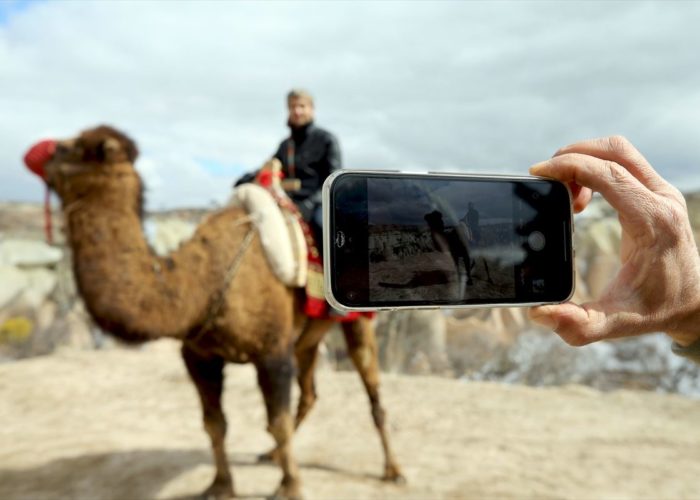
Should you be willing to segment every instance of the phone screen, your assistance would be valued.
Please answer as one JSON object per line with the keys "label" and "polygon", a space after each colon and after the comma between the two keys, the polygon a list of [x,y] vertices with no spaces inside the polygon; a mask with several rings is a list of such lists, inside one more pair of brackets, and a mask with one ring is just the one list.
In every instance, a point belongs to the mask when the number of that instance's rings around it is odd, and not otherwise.
{"label": "phone screen", "polygon": [[378,307],[459,305],[464,304],[507,304],[557,302],[567,299],[572,292],[573,274],[571,247],[571,211],[570,196],[565,186],[556,181],[414,175],[408,174],[348,174],[335,180],[331,194],[330,230],[331,286],[334,297],[345,307]]}

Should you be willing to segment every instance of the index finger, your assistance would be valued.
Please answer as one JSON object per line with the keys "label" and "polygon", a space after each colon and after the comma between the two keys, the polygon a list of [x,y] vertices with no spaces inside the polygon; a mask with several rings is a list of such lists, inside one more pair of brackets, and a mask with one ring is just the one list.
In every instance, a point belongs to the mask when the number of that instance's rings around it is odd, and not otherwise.
{"label": "index finger", "polygon": [[614,162],[576,153],[566,153],[535,165],[530,168],[530,174],[553,178],[566,183],[572,183],[589,188],[600,193],[618,212],[628,214],[636,214],[649,203],[642,203],[649,200],[652,194],[644,185],[624,168]]}
{"label": "index finger", "polygon": [[569,145],[559,149],[554,156],[559,156],[571,153],[579,153],[614,162],[622,166],[634,176],[642,184],[652,191],[658,192],[667,190],[670,184],[660,176],[642,154],[624,136],[611,136],[583,141]]}

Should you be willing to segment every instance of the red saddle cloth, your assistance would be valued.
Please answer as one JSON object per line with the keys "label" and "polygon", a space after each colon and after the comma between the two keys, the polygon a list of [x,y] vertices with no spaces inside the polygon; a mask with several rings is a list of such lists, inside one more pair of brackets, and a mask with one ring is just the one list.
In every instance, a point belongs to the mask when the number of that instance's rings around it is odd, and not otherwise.
{"label": "red saddle cloth", "polygon": [[351,312],[343,314],[333,310],[325,299],[324,293],[323,262],[310,226],[302,217],[298,208],[291,199],[272,188],[272,181],[270,172],[264,172],[257,179],[258,184],[267,189],[271,194],[281,209],[293,214],[299,222],[307,245],[308,255],[308,269],[305,293],[304,313],[311,318],[331,320],[341,322],[353,321],[362,316],[370,318],[375,316],[375,312]]}
{"label": "red saddle cloth", "polygon": [[332,309],[325,299],[324,292],[323,262],[310,227],[308,223],[297,214],[304,234],[308,249],[308,266],[306,290],[306,298],[304,306],[304,311],[306,315],[312,318],[325,319],[341,322],[346,322],[353,321],[362,316],[363,317],[374,318],[375,312],[347,312],[343,314],[336,310]]}

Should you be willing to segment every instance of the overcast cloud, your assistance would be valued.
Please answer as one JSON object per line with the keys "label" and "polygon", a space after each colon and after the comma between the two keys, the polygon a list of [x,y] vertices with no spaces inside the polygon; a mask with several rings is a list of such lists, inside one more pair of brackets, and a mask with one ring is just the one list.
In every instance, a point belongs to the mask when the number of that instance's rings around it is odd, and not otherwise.
{"label": "overcast cloud", "polygon": [[137,141],[142,153],[136,165],[147,183],[149,209],[224,201],[236,176],[263,163],[287,133],[284,95],[291,86],[307,87],[317,98],[317,122],[339,135],[346,167],[524,173],[529,165],[549,156],[559,147],[580,139],[620,133],[630,138],[662,174],[685,190],[700,188],[700,29],[700,4],[689,2],[487,2],[358,2],[264,2],[260,3],[198,2],[11,2],[0,4],[0,200],[41,200],[42,187],[22,166],[21,157],[29,145],[44,136],[65,137],[102,122],[123,129]]}

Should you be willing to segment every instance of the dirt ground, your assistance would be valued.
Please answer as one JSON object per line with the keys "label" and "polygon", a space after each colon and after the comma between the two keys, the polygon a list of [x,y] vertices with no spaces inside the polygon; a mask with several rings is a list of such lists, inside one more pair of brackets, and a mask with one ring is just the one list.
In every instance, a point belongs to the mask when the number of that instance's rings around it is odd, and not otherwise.
{"label": "dirt ground", "polygon": [[[486,260],[480,256],[473,263],[472,277],[473,281],[472,285],[466,286],[466,272],[461,264],[459,272],[455,269],[455,265],[450,256],[439,252],[430,252],[411,255],[394,260],[371,263],[369,279],[370,289],[370,300],[424,300],[428,298],[435,300],[460,300],[460,298],[486,297],[493,298],[512,298],[515,294],[515,280],[513,266],[502,265],[496,260],[491,259],[485,265]],[[492,282],[487,281],[486,265],[487,265]],[[464,285],[460,288],[460,279]]]}
{"label": "dirt ground", "polygon": [[[372,425],[364,392],[356,374],[321,371],[318,375],[319,402],[296,437],[294,445],[308,499],[403,498],[698,498],[700,487],[700,402],[674,396],[626,391],[605,394],[579,386],[545,389],[484,383],[469,383],[431,377],[383,376],[383,393],[396,452],[409,482],[405,485],[384,484],[378,479],[382,468],[379,442]],[[190,498],[206,488],[213,472],[208,441],[201,425],[199,405],[173,342],[162,341],[138,350],[61,351],[51,356],[0,365],[0,499],[91,499]],[[228,366],[225,401],[230,426],[227,440],[238,496],[257,499],[273,493],[281,476],[277,466],[256,463],[255,456],[273,443],[264,429],[264,411],[251,366]]]}

